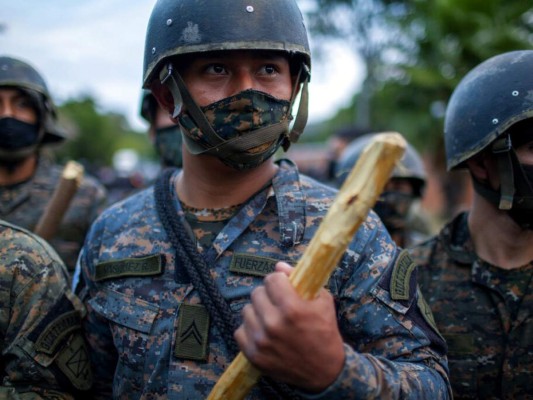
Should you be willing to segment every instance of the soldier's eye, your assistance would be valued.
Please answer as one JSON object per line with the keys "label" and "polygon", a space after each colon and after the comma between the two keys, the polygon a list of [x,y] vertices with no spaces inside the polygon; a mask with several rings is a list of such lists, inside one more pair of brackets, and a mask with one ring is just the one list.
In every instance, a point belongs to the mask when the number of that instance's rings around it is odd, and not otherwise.
{"label": "soldier's eye", "polygon": [[25,97],[21,97],[17,99],[15,103],[15,106],[20,109],[31,109],[33,108],[33,104],[29,98]]}
{"label": "soldier's eye", "polygon": [[218,74],[222,74],[226,72],[225,67],[221,64],[212,64],[207,67],[207,71],[211,73]]}
{"label": "soldier's eye", "polygon": [[264,68],[265,73],[270,75],[276,73],[277,71],[274,65],[266,65]]}

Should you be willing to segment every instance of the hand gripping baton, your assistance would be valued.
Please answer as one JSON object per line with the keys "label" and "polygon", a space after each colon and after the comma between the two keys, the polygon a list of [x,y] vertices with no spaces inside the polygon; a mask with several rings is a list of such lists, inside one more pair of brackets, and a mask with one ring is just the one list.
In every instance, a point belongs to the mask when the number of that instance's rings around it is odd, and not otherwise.
{"label": "hand gripping baton", "polygon": [[[363,152],[342,186],[336,198],[306,250],[290,275],[290,280],[299,295],[304,299],[313,299],[327,282],[357,230],[380,195],[396,164],[403,156],[406,146],[405,140],[398,132],[384,132],[376,135]],[[210,393],[208,400],[241,400],[245,397],[260,378],[261,372],[251,364],[241,351],[222,375]]]}

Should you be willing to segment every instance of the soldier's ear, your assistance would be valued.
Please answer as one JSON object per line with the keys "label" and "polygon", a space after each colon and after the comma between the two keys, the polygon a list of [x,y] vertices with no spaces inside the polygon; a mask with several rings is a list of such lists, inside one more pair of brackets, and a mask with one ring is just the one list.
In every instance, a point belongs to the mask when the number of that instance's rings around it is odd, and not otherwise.
{"label": "soldier's ear", "polygon": [[467,166],[474,178],[482,182],[486,182],[490,177],[490,171],[492,163],[491,164],[492,160],[490,156],[488,156],[486,152],[482,152],[477,154],[465,162]]}
{"label": "soldier's ear", "polygon": [[160,84],[160,82],[156,80],[152,85],[150,89],[151,89],[152,93],[161,107],[166,111],[172,116],[174,109],[174,101],[173,97],[171,93],[165,85]]}

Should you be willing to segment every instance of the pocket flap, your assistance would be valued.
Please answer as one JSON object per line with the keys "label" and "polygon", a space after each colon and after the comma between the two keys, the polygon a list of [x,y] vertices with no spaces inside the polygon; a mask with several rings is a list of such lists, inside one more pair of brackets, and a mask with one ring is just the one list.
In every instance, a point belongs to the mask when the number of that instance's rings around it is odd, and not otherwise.
{"label": "pocket flap", "polygon": [[141,299],[131,296],[127,296],[121,293],[108,289],[103,289],[97,293],[95,297],[89,300],[89,303],[96,312],[108,319],[116,323],[135,330],[145,333],[150,333],[152,325],[159,312],[159,306]]}

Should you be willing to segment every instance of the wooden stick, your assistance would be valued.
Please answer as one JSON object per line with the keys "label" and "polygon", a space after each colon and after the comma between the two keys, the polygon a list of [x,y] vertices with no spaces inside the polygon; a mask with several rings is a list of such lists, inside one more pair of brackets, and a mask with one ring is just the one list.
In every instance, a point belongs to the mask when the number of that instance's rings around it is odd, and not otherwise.
{"label": "wooden stick", "polygon": [[[305,299],[312,299],[327,282],[357,230],[380,195],[396,164],[402,157],[406,147],[405,139],[399,133],[388,132],[377,135],[367,146],[341,188],[335,200],[301,258],[289,278],[297,292]],[[208,400],[242,400],[257,382],[261,375],[260,371],[251,364],[241,351],[226,370],[210,393]]]}
{"label": "wooden stick", "polygon": [[54,191],[51,197],[33,232],[46,240],[52,239],[56,233],[61,221],[81,183],[83,177],[84,169],[82,165],[74,161],[69,161],[63,169],[61,178]]}

